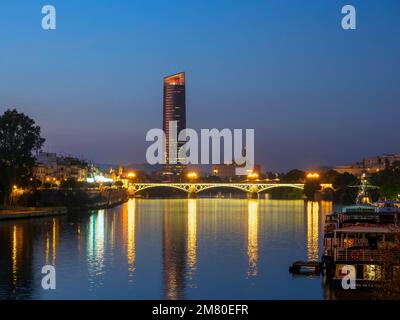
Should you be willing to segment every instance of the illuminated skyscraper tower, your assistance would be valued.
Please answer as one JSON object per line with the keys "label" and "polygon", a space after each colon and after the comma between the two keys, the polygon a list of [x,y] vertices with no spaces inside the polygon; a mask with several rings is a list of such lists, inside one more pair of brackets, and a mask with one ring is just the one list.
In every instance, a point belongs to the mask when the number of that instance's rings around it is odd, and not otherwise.
{"label": "illuminated skyscraper tower", "polygon": [[179,135],[180,131],[186,128],[186,108],[185,85],[185,73],[181,72],[164,78],[163,114],[163,128],[166,138],[164,149],[165,157],[164,173],[170,175],[180,175],[185,167],[180,162],[182,159],[177,158],[177,164],[170,164],[170,160],[174,158],[174,155],[170,154],[170,147],[175,150],[179,150],[181,146],[186,142],[182,141],[178,141],[175,139],[170,139],[169,135],[171,130],[175,130],[175,128],[171,128],[171,122],[176,121],[176,131]]}

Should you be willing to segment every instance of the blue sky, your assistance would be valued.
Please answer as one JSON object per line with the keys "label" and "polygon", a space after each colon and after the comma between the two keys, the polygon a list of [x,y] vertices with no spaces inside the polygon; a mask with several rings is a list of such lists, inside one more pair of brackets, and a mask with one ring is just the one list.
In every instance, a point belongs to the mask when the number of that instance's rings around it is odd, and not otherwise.
{"label": "blue sky", "polygon": [[[317,165],[341,164],[388,152],[399,152],[400,85],[400,2],[396,0],[359,0],[335,1],[311,0],[183,1],[89,0],[83,1],[67,0],[1,0],[0,5],[0,112],[12,106],[30,115],[40,124],[47,141],[45,149],[84,157],[101,163],[120,163],[145,162],[145,134],[150,129],[162,126],[162,77],[171,73],[185,71],[187,76],[187,126],[193,128],[254,128],[256,136],[256,161],[271,170],[285,170],[295,167],[305,168]],[[50,3],[57,8],[57,31],[44,31],[41,27],[41,7]],[[357,12],[357,31],[344,31],[341,27],[341,7],[346,4],[355,5]]]}

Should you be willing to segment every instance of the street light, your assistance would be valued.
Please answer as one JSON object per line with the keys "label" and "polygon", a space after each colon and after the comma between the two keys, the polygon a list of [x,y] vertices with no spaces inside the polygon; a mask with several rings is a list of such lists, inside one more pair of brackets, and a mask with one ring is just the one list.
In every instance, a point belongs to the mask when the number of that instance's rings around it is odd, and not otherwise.
{"label": "street light", "polygon": [[254,180],[252,179],[257,179],[259,178],[259,174],[254,172],[250,172],[247,177],[249,178],[247,179]]}
{"label": "street light", "polygon": [[187,174],[187,178],[190,179],[197,179],[198,177],[197,173],[195,172],[190,172]]}
{"label": "street light", "polygon": [[134,172],[129,172],[127,176],[127,177],[132,179],[136,177],[136,173]]}
{"label": "street light", "polygon": [[312,173],[308,173],[307,175],[307,179],[319,179],[320,177],[319,173],[315,173],[316,172]]}

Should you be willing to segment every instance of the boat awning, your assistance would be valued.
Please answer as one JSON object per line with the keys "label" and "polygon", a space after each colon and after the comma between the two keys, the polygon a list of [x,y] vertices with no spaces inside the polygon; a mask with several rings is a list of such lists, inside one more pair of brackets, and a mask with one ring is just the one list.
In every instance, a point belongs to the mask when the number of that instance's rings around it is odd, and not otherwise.
{"label": "boat awning", "polygon": [[342,210],[342,213],[375,213],[375,207],[371,205],[355,205],[353,206],[344,207]]}

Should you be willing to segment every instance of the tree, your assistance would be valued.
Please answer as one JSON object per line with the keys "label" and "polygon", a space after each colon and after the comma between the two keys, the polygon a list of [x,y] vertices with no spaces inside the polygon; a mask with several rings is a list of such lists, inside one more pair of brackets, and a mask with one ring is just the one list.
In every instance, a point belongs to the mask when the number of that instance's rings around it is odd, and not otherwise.
{"label": "tree", "polygon": [[80,184],[76,179],[70,178],[71,179],[63,180],[60,185],[60,189],[78,189],[80,188]]}
{"label": "tree", "polygon": [[391,166],[393,171],[394,170],[400,170],[400,162],[399,160],[395,160],[395,162],[394,160]]}
{"label": "tree", "polygon": [[379,194],[380,198],[385,199],[389,199],[396,200],[400,192],[400,170],[396,169],[388,170],[381,171],[372,175],[370,179],[371,184],[375,185],[379,187]]}
{"label": "tree", "polygon": [[0,118],[0,202],[6,205],[12,192],[13,185],[17,185],[21,187],[25,186],[29,183],[29,179],[32,175],[32,169],[35,163],[34,152],[40,150],[45,140],[40,134],[40,127],[36,125],[34,121],[23,113],[19,113],[16,109],[11,110],[7,110]]}
{"label": "tree", "polygon": [[121,187],[119,188],[123,187],[123,182],[121,181],[117,181],[113,184],[117,187]]}
{"label": "tree", "polygon": [[307,199],[314,201],[316,192],[321,190],[321,183],[320,179],[312,179],[306,181],[304,187],[304,194],[306,195]]}
{"label": "tree", "polygon": [[305,172],[297,169],[295,169],[290,171],[283,176],[281,180],[284,182],[295,183],[303,183],[306,175]]}
{"label": "tree", "polygon": [[339,174],[337,171],[333,170],[328,170],[322,174],[322,178],[321,179],[323,183],[333,183],[336,178]]}
{"label": "tree", "polygon": [[349,173],[346,172],[342,174],[339,174],[335,177],[333,181],[333,185],[334,189],[337,189],[346,188],[346,187],[355,185],[359,183],[359,181],[356,176],[353,175]]}
{"label": "tree", "polygon": [[357,177],[349,173],[345,172],[345,173],[337,175],[334,179],[332,183],[335,191],[334,196],[336,201],[347,204],[353,203],[355,201],[357,194],[357,189],[351,186],[359,185],[359,181]]}
{"label": "tree", "polygon": [[390,163],[389,159],[385,158],[385,170],[389,170],[390,168]]}

